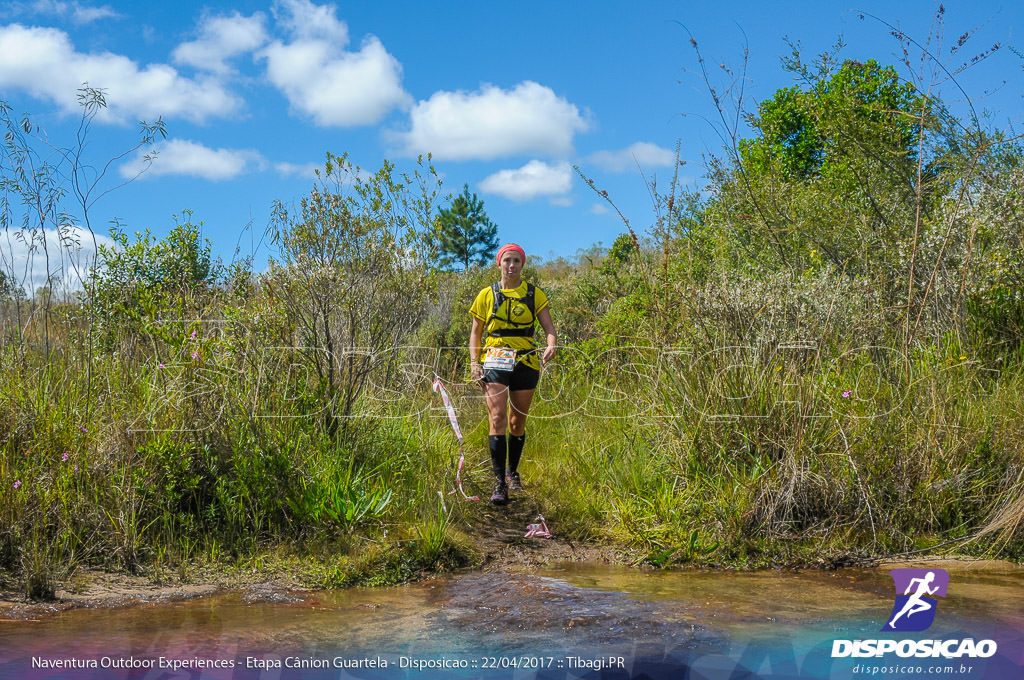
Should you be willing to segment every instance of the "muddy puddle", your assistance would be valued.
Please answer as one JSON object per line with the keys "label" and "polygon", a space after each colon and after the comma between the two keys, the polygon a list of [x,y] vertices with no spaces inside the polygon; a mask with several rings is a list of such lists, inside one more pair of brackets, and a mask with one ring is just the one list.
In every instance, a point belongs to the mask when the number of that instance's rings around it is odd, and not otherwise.
{"label": "muddy puddle", "polygon": [[533,573],[472,573],[398,587],[292,594],[269,591],[218,596],[171,604],[71,611],[32,622],[0,622],[0,678],[397,678],[768,677],[918,677],[1024,677],[1024,570],[1010,565],[949,564],[949,592],[938,603],[934,621],[927,631],[903,635],[916,639],[993,639],[999,651],[987,658],[915,659],[892,672],[867,672],[860,666],[907,659],[834,657],[834,641],[901,637],[900,633],[879,633],[893,609],[895,587],[887,569],[786,572],[646,572],[618,567],[572,563]]}

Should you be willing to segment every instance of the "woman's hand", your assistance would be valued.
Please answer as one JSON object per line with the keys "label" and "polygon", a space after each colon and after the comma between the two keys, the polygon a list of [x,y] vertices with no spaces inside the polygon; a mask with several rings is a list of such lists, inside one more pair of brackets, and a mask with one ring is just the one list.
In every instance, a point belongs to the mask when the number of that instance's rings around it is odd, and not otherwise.
{"label": "woman's hand", "polygon": [[549,308],[546,307],[537,314],[537,319],[544,330],[546,335],[546,342],[547,344],[542,356],[542,363],[546,365],[553,359],[556,353],[557,343],[557,336],[550,314]]}
{"label": "woman's hand", "polygon": [[483,369],[479,359],[481,355],[481,344],[484,324],[480,318],[473,317],[469,345],[469,353],[471,365],[471,380],[478,382],[482,382],[483,378]]}

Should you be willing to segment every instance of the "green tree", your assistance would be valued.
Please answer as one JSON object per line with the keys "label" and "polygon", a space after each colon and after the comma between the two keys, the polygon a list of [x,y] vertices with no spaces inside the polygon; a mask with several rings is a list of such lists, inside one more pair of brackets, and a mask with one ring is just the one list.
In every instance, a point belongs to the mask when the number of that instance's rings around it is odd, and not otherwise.
{"label": "green tree", "polygon": [[[40,293],[29,301],[29,309],[41,311],[44,344],[49,348],[52,304],[60,294],[67,300],[71,292],[58,290],[76,278],[80,284],[82,273],[90,267],[65,269],[67,253],[81,248],[81,230],[89,235],[94,253],[99,249],[91,218],[92,208],[101,198],[139,176],[124,181],[111,178],[108,173],[120,161],[136,151],[143,152],[145,172],[156,153],[152,146],[167,134],[162,118],[153,123],[139,122],[139,138],[133,145],[102,162],[89,154],[91,124],[107,107],[105,91],[84,84],[76,92],[81,112],[77,133],[70,144],[64,146],[52,138],[27,115],[17,116],[6,100],[0,99],[0,230],[5,231],[37,252],[44,262],[48,278]],[[25,319],[40,318],[36,313],[30,313]]]}
{"label": "green tree", "polygon": [[757,137],[739,142],[740,157],[747,171],[754,174],[769,172],[776,166],[787,179],[807,180],[821,176],[836,176],[850,172],[849,162],[857,156],[867,153],[880,163],[890,160],[889,167],[905,177],[915,163],[919,124],[929,105],[911,84],[902,82],[893,66],[880,66],[874,59],[864,62],[847,60],[835,73],[827,77],[812,73],[795,60],[790,66],[810,83],[806,89],[795,87],[783,88],[759,105],[757,114],[749,117],[749,123],[760,133]]}
{"label": "green tree", "polygon": [[454,198],[450,206],[439,210],[433,235],[433,245],[435,249],[435,262],[439,268],[450,270],[461,264],[462,269],[467,269],[473,264],[487,264],[498,249],[497,226],[488,217],[484,209],[483,201],[469,191],[468,185],[464,185],[463,193]]}
{"label": "green tree", "polygon": [[[196,317],[206,302],[218,275],[218,268],[211,260],[211,243],[200,235],[201,224],[192,224],[190,211],[185,211],[184,217],[163,240],[157,240],[147,229],[144,233],[136,232],[133,240],[122,230],[115,226],[109,231],[115,246],[98,245],[98,263],[88,283],[91,305],[96,315],[96,326],[107,343],[152,332],[166,340],[180,334],[186,321]],[[173,320],[177,323],[168,326],[164,324]]]}
{"label": "green tree", "polygon": [[738,142],[732,162],[721,162],[714,171],[717,199],[710,202],[704,219],[722,226],[736,265],[746,264],[765,274],[783,269],[802,271],[823,261],[851,276],[866,275],[876,280],[890,300],[927,285],[920,269],[902,255],[914,249],[932,223],[950,188],[949,178],[956,173],[957,152],[942,104],[901,79],[896,69],[871,61],[836,60],[833,55],[824,55],[814,69],[795,56],[786,64],[804,84],[779,90],[747,118],[756,135]]}
{"label": "green tree", "polygon": [[432,200],[436,194],[437,174],[420,160],[413,175],[397,173],[394,165],[385,160],[381,169],[371,174],[354,165],[346,156],[328,153],[326,164],[312,191],[294,208],[275,202],[272,227],[275,242],[281,246],[281,260],[272,259],[262,281],[294,330],[301,362],[314,370],[320,393],[326,400],[325,423],[330,433],[336,433],[339,419],[351,416],[357,401],[374,372],[392,369],[398,357],[397,348],[416,331],[426,314],[426,302],[433,294],[435,277],[423,275],[424,258],[417,247],[433,217]]}
{"label": "green tree", "polygon": [[[668,244],[677,252],[693,251],[713,259],[716,270],[759,284],[827,281],[837,291],[847,285],[868,286],[860,304],[872,308],[870,337],[901,341],[905,348],[953,328],[962,331],[964,299],[995,266],[987,263],[998,254],[990,241],[1012,251],[1012,241],[990,219],[978,197],[989,196],[987,173],[1010,177],[1012,168],[996,171],[1005,139],[954,118],[937,95],[941,81],[914,73],[908,81],[894,67],[837,58],[838,47],[808,65],[796,50],[786,64],[800,84],[779,90],[745,119],[755,134],[742,140],[732,133],[728,157],[713,161],[709,198],[692,225],[680,230],[682,244]],[[1017,317],[1007,313],[1002,291],[989,302],[971,297],[972,311],[985,316],[979,330],[993,337],[997,327],[1018,338]],[[715,100],[724,121],[737,118],[725,113],[719,98]],[[796,319],[802,312],[795,307],[784,313]],[[999,314],[976,312],[994,306]]]}

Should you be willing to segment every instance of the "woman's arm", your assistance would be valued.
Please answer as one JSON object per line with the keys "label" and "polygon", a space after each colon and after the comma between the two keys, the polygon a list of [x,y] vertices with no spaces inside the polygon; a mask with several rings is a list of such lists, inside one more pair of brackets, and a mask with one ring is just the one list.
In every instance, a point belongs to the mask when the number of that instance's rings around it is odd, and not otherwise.
{"label": "woman's arm", "polygon": [[550,313],[549,308],[546,307],[537,313],[537,318],[546,335],[546,339],[547,345],[542,356],[542,361],[545,365],[554,358],[556,352],[557,338],[555,328]]}
{"label": "woman's arm", "polygon": [[469,343],[469,347],[471,362],[471,378],[474,380],[482,380],[483,376],[483,368],[479,361],[481,348],[481,342],[483,331],[483,322],[479,319],[473,316]]}

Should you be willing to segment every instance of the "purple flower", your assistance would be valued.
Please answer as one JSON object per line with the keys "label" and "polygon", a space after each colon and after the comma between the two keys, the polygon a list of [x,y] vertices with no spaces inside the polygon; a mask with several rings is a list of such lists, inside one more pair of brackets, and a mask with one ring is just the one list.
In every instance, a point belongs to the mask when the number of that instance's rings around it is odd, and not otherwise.
{"label": "purple flower", "polygon": [[62,462],[66,462],[68,460],[69,456],[69,455],[66,451],[61,458]]}
{"label": "purple flower", "polygon": [[158,364],[158,368],[164,368],[164,366],[163,362],[161,362]]}
{"label": "purple flower", "polygon": [[88,432],[88,430],[85,426],[79,425],[78,428],[83,434]]}
{"label": "purple flower", "polygon": [[190,336],[190,339],[196,339],[197,335],[197,331],[193,330]]}
{"label": "purple flower", "polygon": [[197,351],[193,351],[191,354],[191,358],[193,359],[197,359],[199,358],[199,354]]}
{"label": "purple flower", "polygon": [[19,488],[21,484],[21,480],[16,480],[14,483],[13,487],[14,489],[18,489]]}
{"label": "purple flower", "polygon": [[844,391],[842,394],[842,398],[849,398],[851,394],[851,391]]}

